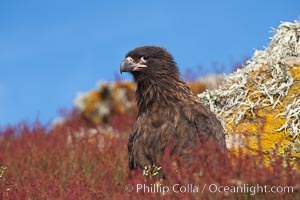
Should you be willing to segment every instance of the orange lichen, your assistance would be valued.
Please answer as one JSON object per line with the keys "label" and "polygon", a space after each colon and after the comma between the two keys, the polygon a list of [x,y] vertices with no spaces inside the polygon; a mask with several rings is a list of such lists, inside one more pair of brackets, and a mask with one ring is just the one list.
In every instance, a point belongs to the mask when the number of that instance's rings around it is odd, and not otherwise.
{"label": "orange lichen", "polygon": [[194,94],[198,94],[203,92],[206,88],[206,86],[200,82],[198,81],[191,81],[193,82],[189,82],[188,85],[193,92]]}

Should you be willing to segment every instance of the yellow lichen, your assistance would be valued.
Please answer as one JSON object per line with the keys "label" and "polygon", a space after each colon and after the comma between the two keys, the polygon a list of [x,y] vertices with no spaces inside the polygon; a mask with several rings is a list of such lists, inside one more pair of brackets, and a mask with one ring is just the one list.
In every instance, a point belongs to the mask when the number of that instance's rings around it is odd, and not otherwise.
{"label": "yellow lichen", "polygon": [[[279,105],[274,108],[271,106],[263,107],[263,106],[255,108],[254,115],[249,114],[244,117],[238,124],[230,123],[226,126],[226,132],[233,134],[242,134],[244,136],[243,143],[246,144],[242,147],[235,147],[229,150],[235,153],[245,153],[245,152],[253,154],[259,150],[265,152],[274,152],[278,155],[283,157],[289,153],[291,153],[289,156],[300,158],[300,152],[289,152],[289,145],[295,138],[291,137],[285,130],[280,131],[276,131],[286,123],[286,118],[281,117],[277,116],[284,111],[286,105],[288,105],[294,101],[295,97],[299,94],[300,88],[300,66],[289,69],[294,79],[294,83],[289,90],[287,95],[281,100]],[[266,163],[270,161],[270,156],[266,155],[265,158]],[[249,95],[251,96],[254,92],[250,92]],[[255,88],[250,88],[251,90],[255,90]],[[253,72],[253,75],[258,74]]]}

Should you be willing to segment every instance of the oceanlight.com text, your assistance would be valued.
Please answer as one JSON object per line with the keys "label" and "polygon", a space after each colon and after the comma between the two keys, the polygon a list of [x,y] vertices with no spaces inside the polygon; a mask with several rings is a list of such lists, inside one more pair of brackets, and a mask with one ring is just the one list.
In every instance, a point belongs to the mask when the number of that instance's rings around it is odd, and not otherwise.
{"label": "oceanlight.com text", "polygon": [[180,185],[182,184],[167,185],[163,185],[159,183],[155,184],[134,184],[136,185],[128,184],[124,187],[126,192],[142,193],[158,193],[162,194],[173,193],[202,193],[206,192],[213,193],[247,193],[253,195],[260,193],[293,193],[294,190],[293,186],[276,186],[260,185],[258,184],[254,185],[246,184],[234,185],[230,185],[208,184],[203,184],[202,186],[198,185],[190,184]]}

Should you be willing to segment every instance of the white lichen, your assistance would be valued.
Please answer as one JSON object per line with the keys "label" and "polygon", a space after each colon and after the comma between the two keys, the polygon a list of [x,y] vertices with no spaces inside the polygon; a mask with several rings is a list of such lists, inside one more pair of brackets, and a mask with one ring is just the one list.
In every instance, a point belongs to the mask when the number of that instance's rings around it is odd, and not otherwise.
{"label": "white lichen", "polygon": [[286,119],[286,121],[284,125],[278,129],[277,130],[277,131],[281,131],[283,130],[287,131],[287,129],[289,129],[288,131],[292,137],[297,138],[300,134],[300,99],[298,94],[297,98],[294,99],[293,103],[290,104],[286,106],[285,111],[280,114],[277,116],[285,117]]}
{"label": "white lichen", "polygon": [[74,104],[76,108],[78,108],[79,111],[84,111],[84,110],[86,106],[86,102],[87,94],[88,93],[78,92],[74,101]]}

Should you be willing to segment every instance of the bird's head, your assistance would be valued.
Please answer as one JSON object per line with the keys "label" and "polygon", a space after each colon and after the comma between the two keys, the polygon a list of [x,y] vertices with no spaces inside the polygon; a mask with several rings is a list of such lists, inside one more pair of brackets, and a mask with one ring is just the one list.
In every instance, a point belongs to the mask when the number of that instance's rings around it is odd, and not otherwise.
{"label": "bird's head", "polygon": [[121,62],[120,69],[120,73],[125,72],[129,72],[134,75],[135,78],[140,77],[151,77],[156,78],[164,76],[179,76],[178,69],[174,60],[171,54],[167,52],[164,48],[153,46],[145,46],[141,47],[138,47],[127,53],[124,60]]}

